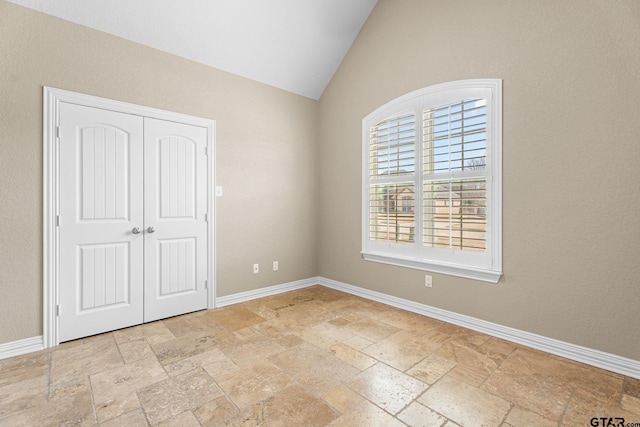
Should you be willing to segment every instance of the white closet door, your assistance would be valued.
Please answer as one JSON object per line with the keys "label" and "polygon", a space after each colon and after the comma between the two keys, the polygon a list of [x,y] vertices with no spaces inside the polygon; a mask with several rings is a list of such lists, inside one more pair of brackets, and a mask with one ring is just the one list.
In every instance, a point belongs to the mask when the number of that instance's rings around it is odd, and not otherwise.
{"label": "white closet door", "polygon": [[144,318],[146,322],[206,308],[207,250],[207,223],[204,218],[207,208],[207,164],[205,150],[207,143],[207,128],[153,119],[145,118],[144,189],[145,211],[145,301]]}
{"label": "white closet door", "polygon": [[[141,117],[61,102],[59,129],[59,284],[59,333],[61,342],[141,323],[143,319],[143,193],[143,121]],[[133,230],[137,227],[142,232],[136,235]]]}

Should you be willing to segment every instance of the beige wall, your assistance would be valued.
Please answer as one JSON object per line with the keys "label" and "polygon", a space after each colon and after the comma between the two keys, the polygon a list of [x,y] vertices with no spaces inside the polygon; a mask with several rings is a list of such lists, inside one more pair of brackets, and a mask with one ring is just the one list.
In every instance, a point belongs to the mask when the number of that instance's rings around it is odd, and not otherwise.
{"label": "beige wall", "polygon": [[[634,0],[513,1],[509,0],[380,0],[319,103],[14,5],[0,0],[0,344],[41,334],[42,265],[42,85],[50,86],[215,119],[217,123],[217,184],[224,186],[224,197],[217,200],[217,296],[222,296],[322,274],[329,278],[542,335],[640,360],[640,261],[640,167],[640,75],[640,4]],[[361,119],[378,106],[411,90],[446,81],[489,76],[504,79],[504,278],[496,285],[434,274],[434,288],[423,287],[425,272],[363,261],[360,256]],[[269,272],[272,260],[280,260],[280,272]],[[253,276],[250,265],[259,262],[263,272]]]}
{"label": "beige wall", "polygon": [[[223,186],[224,197],[217,199],[217,295],[222,296],[317,275],[316,252],[316,167],[317,101],[298,96],[24,8],[0,0],[0,344],[42,334],[42,89],[43,85],[214,119],[217,123],[217,184]],[[252,275],[252,263],[261,263],[262,273]],[[279,272],[272,272],[270,267],[273,260],[279,260]]]}
{"label": "beige wall", "polygon": [[[320,193],[319,274],[340,281],[564,341],[640,360],[640,53],[640,3],[636,0],[481,0],[380,0],[320,101],[319,142]],[[361,260],[361,119],[377,107],[409,91],[445,81],[481,77],[503,78],[503,222],[504,276],[498,285],[435,274],[433,289],[424,288],[424,272]]]}

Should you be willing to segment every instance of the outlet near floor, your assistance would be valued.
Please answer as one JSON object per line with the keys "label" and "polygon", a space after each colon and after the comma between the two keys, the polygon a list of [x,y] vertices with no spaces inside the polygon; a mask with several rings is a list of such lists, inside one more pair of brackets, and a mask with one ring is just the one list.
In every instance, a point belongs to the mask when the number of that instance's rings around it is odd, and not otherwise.
{"label": "outlet near floor", "polygon": [[431,288],[432,286],[432,276],[428,275],[425,275],[425,287],[427,287]]}

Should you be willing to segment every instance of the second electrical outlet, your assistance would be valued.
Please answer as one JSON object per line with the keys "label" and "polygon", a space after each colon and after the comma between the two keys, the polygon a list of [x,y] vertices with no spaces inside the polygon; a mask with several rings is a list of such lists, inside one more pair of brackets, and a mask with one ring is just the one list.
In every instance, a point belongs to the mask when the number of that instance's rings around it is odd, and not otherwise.
{"label": "second electrical outlet", "polygon": [[259,273],[259,264],[253,264],[253,273],[255,274]]}

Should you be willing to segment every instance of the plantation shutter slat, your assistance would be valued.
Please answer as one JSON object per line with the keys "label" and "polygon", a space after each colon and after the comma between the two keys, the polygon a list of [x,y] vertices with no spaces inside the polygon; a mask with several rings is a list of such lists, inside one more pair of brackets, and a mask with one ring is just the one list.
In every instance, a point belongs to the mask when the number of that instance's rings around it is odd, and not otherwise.
{"label": "plantation shutter slat", "polygon": [[423,243],[425,247],[455,249],[465,251],[482,252],[486,250],[486,211],[487,207],[486,190],[486,163],[487,135],[486,100],[474,98],[435,107],[424,111],[422,128],[423,134]]}
{"label": "plantation shutter slat", "polygon": [[409,113],[390,118],[377,123],[369,129],[369,176],[371,180],[369,192],[369,220],[368,229],[369,239],[373,241],[401,244],[415,244],[415,183],[411,176],[415,177],[417,157],[415,136],[416,122],[416,113]]}

